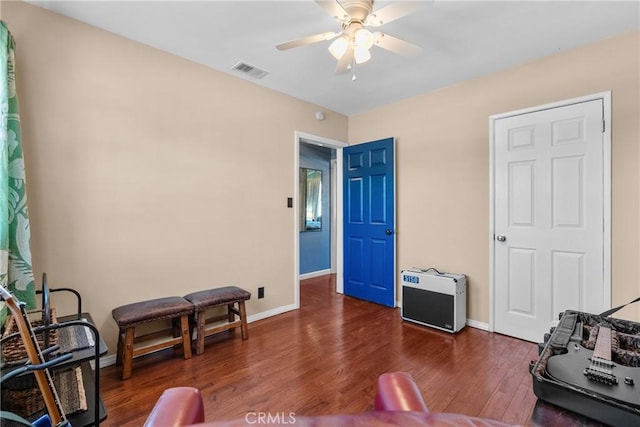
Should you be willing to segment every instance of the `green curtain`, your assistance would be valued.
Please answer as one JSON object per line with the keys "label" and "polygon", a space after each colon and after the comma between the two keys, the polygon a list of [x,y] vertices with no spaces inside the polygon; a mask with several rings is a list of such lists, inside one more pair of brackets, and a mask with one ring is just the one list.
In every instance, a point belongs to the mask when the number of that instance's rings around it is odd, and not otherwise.
{"label": "green curtain", "polygon": [[[25,302],[28,308],[35,308],[35,286],[31,263],[30,243],[30,232],[27,205],[25,173],[21,139],[19,111],[16,90],[15,41],[4,22],[0,21],[0,181],[0,284],[6,287],[20,300]],[[0,325],[4,325],[7,308],[3,306],[0,312]]]}

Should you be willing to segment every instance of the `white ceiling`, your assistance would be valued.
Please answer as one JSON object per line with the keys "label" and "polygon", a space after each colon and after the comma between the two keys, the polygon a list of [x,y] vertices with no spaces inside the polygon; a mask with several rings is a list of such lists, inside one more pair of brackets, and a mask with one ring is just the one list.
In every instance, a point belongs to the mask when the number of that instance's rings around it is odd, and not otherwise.
{"label": "white ceiling", "polygon": [[[447,0],[425,1],[418,12],[380,27],[382,31],[421,46],[424,50],[415,58],[402,57],[376,47],[372,48],[372,60],[355,68],[357,79],[353,82],[350,74],[334,75],[336,62],[327,49],[330,41],[279,52],[275,44],[314,34],[340,30],[339,24],[312,0],[266,1],[28,1],[39,6],[238,77],[349,116],[386,104],[441,88],[593,42],[640,27],[640,1],[455,1]],[[271,72],[261,80],[250,78],[232,69],[240,61]],[[394,2],[377,1],[374,10]]]}

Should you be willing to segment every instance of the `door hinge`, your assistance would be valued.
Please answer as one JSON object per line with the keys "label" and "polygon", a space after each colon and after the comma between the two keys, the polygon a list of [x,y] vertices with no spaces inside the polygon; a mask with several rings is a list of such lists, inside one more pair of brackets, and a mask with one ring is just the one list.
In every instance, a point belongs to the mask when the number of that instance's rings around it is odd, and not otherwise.
{"label": "door hinge", "polygon": [[604,120],[602,120],[602,133],[604,133],[606,128],[606,121]]}

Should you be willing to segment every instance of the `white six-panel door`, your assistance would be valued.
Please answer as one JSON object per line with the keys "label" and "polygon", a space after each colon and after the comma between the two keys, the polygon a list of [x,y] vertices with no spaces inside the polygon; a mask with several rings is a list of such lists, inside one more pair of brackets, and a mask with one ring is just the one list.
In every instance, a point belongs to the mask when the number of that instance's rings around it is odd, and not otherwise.
{"label": "white six-panel door", "polygon": [[598,313],[610,306],[607,296],[610,290],[605,288],[604,194],[603,141],[604,127],[602,98],[575,104],[501,118],[494,121],[494,202],[493,283],[494,331],[531,341],[540,341],[560,312],[569,309]]}

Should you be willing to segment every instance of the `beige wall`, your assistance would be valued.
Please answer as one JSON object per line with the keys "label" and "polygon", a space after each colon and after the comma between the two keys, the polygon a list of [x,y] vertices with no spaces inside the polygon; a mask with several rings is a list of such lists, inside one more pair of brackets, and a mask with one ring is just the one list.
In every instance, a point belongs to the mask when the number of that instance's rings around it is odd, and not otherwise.
{"label": "beige wall", "polygon": [[[639,173],[640,157],[640,32],[636,31],[515,68],[473,80],[367,112],[349,118],[349,144],[391,136],[397,137],[397,211],[398,269],[421,266],[469,274],[468,317],[481,322],[489,322],[489,116],[524,108],[605,91],[612,91],[612,297],[614,306],[627,302],[640,295],[640,177]],[[640,321],[640,309],[636,306],[620,312],[619,316]]]}
{"label": "beige wall", "polygon": [[[344,141],[347,136],[347,117],[325,110],[326,119],[320,123],[313,117],[318,107],[128,40],[28,4],[11,2],[3,5],[3,17],[17,41],[18,80],[31,221],[33,262],[39,287],[41,272],[47,271],[51,287],[69,286],[83,293],[85,309],[91,313],[113,353],[117,331],[110,312],[114,307],[141,299],[183,294],[204,288],[236,283],[254,294],[246,309],[250,315],[294,304],[294,211],[287,208],[287,197],[294,197],[294,130]],[[257,286],[265,286],[265,298],[257,300]]]}
{"label": "beige wall", "polygon": [[[608,90],[613,92],[613,304],[622,303],[640,294],[640,227],[639,32],[635,32],[348,118],[330,111],[321,123],[313,118],[318,107],[257,86],[27,4],[3,3],[2,14],[17,41],[18,79],[31,216],[33,264],[38,277],[45,270],[53,287],[68,286],[79,290],[113,352],[117,330],[109,314],[112,308],[132,301],[187,292],[220,284],[238,284],[257,294],[257,286],[266,286],[266,299],[249,301],[249,314],[256,314],[294,303],[294,212],[286,207],[286,198],[294,196],[294,130],[354,143],[390,136],[397,136],[398,236],[398,267],[431,266],[469,274],[469,318],[488,323],[488,256],[489,164],[488,119],[490,115]],[[625,316],[638,319],[639,308],[625,310]]]}

